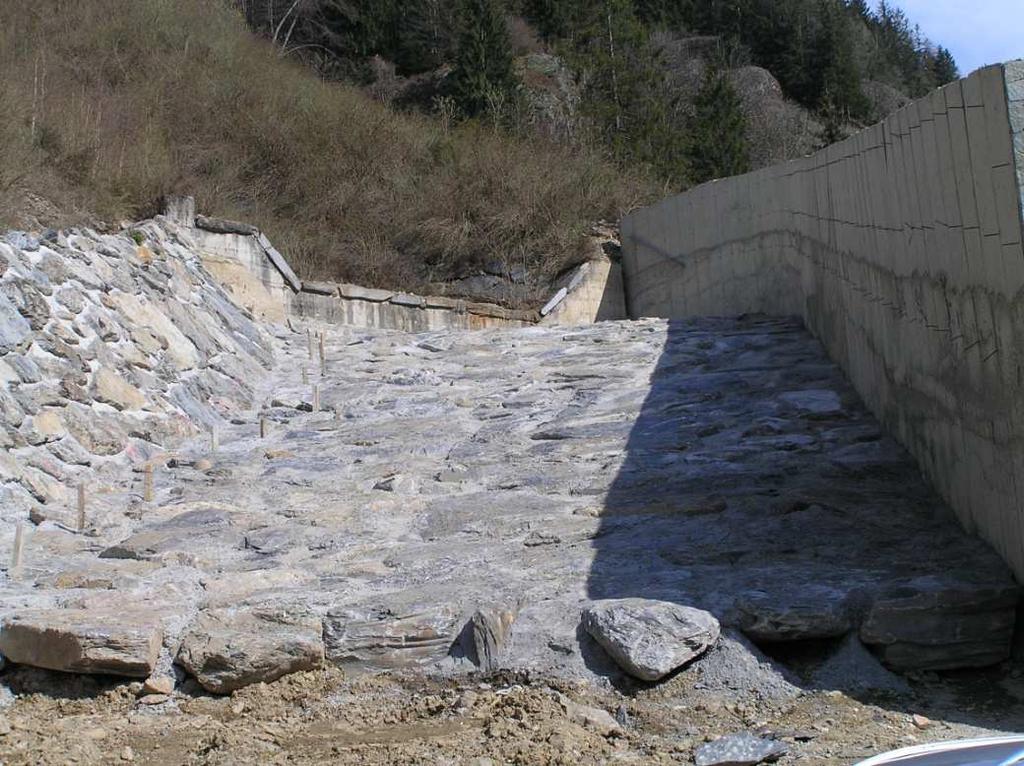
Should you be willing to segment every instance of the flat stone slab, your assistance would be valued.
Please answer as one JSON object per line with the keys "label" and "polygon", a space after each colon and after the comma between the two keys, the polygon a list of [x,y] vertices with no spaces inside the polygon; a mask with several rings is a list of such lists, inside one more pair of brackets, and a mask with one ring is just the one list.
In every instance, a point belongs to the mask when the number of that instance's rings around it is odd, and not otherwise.
{"label": "flat stone slab", "polygon": [[1002,587],[921,591],[911,591],[875,601],[860,629],[861,640],[876,650],[887,665],[903,670],[940,670],[968,667],[983,667],[995,664],[1006,658],[1003,647],[1011,643],[1015,628],[1014,609],[1020,598],[1020,589],[1011,583]]}
{"label": "flat stone slab", "polygon": [[302,280],[302,291],[310,293],[330,296],[334,296],[338,295],[338,287],[335,283],[320,281]]}
{"label": "flat stone slab", "polygon": [[672,603],[638,599],[600,601],[583,611],[583,627],[607,651],[620,667],[634,677],[647,681],[657,681],[704,653],[719,637],[720,629],[718,621],[708,612]]}
{"label": "flat stone slab", "polygon": [[194,218],[196,227],[205,230],[216,233],[227,234],[237,234],[250,236],[254,236],[258,234],[258,229],[253,225],[241,222],[199,215],[198,215]]}
{"label": "flat stone slab", "polygon": [[373,669],[395,669],[419,666],[438,661],[448,655],[462,627],[457,624],[458,612],[446,604],[419,606],[414,605],[399,609],[386,606],[336,609],[329,612],[324,620],[324,635],[327,658],[336,664],[356,666]]}
{"label": "flat stone slab", "polygon": [[795,593],[788,599],[765,593],[753,593],[740,596],[735,603],[734,622],[747,636],[756,641],[774,642],[828,638],[843,636],[851,630],[853,623],[849,610],[844,603],[844,594],[827,589],[815,589],[812,583]]}
{"label": "flat stone slab", "polygon": [[390,301],[393,304],[408,307],[424,308],[427,302],[424,297],[417,295],[405,293],[398,293],[391,296]]}
{"label": "flat stone slab", "polygon": [[343,298],[362,300],[372,302],[384,302],[390,300],[394,294],[394,291],[371,288],[368,288],[353,284],[343,283],[338,286],[340,294]]}
{"label": "flat stone slab", "polygon": [[0,653],[12,662],[47,669],[74,673],[105,674],[144,678],[151,674],[156,664],[162,639],[160,621],[151,615],[134,613],[130,610],[64,609],[26,610],[5,619],[0,627]]}

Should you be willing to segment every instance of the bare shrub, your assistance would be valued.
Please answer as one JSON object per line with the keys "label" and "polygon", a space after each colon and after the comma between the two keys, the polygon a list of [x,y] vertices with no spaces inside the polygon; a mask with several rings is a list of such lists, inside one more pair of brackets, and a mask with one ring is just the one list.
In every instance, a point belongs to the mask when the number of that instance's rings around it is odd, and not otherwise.
{"label": "bare shrub", "polygon": [[[248,33],[240,13],[215,0],[40,0],[5,15],[0,41],[3,173],[0,188],[18,186],[21,199],[34,192],[69,209],[85,209],[111,220],[147,213],[165,192],[194,193],[201,211],[255,222],[287,253],[303,277],[340,279],[411,290],[488,260],[526,262],[538,283],[579,257],[580,243],[590,223],[650,198],[653,191],[645,181],[620,173],[596,156],[541,140],[516,140],[475,122],[447,128],[439,120],[396,113],[352,87],[320,81],[299,64],[281,58],[271,44]],[[39,96],[36,59],[47,61],[45,95]]]}

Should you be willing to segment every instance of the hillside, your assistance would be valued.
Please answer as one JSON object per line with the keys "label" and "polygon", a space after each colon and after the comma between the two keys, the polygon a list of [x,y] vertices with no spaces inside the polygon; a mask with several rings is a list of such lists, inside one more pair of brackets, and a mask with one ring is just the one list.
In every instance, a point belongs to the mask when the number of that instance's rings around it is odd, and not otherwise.
{"label": "hillside", "polygon": [[304,65],[281,58],[277,49],[248,32],[242,16],[226,2],[143,0],[45,0],[6,4],[0,32],[0,182],[0,226],[40,227],[143,217],[155,211],[162,196],[172,192],[194,194],[203,213],[249,220],[268,232],[304,276],[337,279],[405,289],[464,275],[495,261],[508,270],[525,267],[531,279],[523,298],[543,293],[548,280],[581,257],[585,235],[594,221],[611,217],[653,193],[653,185],[625,174],[587,151],[536,138],[514,139],[484,125],[450,123],[424,116],[399,115],[347,84],[320,82]]}
{"label": "hillside", "polygon": [[639,168],[678,189],[808,153],[884,116],[908,101],[958,77],[951,52],[927,39],[893,1],[854,0],[526,0],[237,0],[252,27],[277,43],[287,55],[305,60],[326,78],[353,82],[399,109],[492,120],[519,134],[552,136],[569,145],[591,147],[626,167]]}
{"label": "hillside", "polygon": [[805,155],[957,74],[949,53],[921,37],[901,11],[840,0],[696,0],[682,4],[649,0],[347,0],[42,0],[9,3],[0,34],[0,226],[30,228],[87,223],[102,227],[155,213],[166,193],[194,194],[203,213],[253,222],[269,234],[304,276],[535,306],[556,276],[587,256],[590,227],[668,191]]}

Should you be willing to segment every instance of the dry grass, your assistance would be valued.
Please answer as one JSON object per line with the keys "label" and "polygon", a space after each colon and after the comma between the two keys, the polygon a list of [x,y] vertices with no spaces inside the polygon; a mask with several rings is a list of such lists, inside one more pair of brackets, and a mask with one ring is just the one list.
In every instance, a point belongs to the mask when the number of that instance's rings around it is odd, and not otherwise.
{"label": "dry grass", "polygon": [[496,259],[527,267],[539,285],[579,257],[581,238],[592,220],[613,216],[647,198],[653,189],[642,179],[625,177],[599,158],[538,140],[515,140],[482,125],[469,124],[453,128],[428,119],[394,113],[352,88],[321,82],[248,33],[240,17],[220,0],[0,0],[0,195],[0,224],[12,224],[24,201],[38,194],[66,210],[85,210],[109,220],[151,214],[165,193],[194,193],[203,212],[255,222],[269,233],[305,276],[340,279],[407,289],[463,273],[479,263]]}

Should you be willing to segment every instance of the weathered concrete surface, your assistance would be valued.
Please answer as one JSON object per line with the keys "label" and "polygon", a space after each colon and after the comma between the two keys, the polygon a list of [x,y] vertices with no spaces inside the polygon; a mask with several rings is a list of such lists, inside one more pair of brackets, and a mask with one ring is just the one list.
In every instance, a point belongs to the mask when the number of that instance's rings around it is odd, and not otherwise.
{"label": "weathered concrete surface", "polygon": [[[281,322],[289,316],[333,324],[414,332],[441,330],[468,330],[529,326],[543,319],[537,310],[512,310],[499,305],[443,296],[424,296],[329,282],[299,280],[283,256],[257,228],[244,223],[192,216],[195,228],[191,229],[205,265],[241,305],[263,320]],[[570,271],[557,286],[543,318],[549,324],[575,324],[627,318],[621,265],[609,259],[601,250],[605,245],[618,251],[618,244],[608,229],[593,232],[591,259]],[[195,208],[191,198],[173,198],[167,212],[177,221],[187,220],[188,210]],[[525,278],[525,272],[505,277],[521,283]],[[460,281],[464,285],[477,277]],[[442,291],[453,286],[441,284]]]}
{"label": "weathered concrete surface", "polygon": [[1024,390],[1017,379],[1024,339],[1024,250],[1022,246],[1021,199],[1024,177],[1024,64],[989,67],[905,107],[888,119],[814,155],[738,178],[715,182],[629,215],[623,222],[626,282],[632,316],[736,315],[751,312],[801,316],[888,430],[908,449],[969,530],[977,530],[1024,578]]}
{"label": "weathered concrete surface", "polygon": [[591,259],[574,270],[564,281],[565,295],[542,320],[543,324],[578,325],[600,321],[619,320],[627,318],[621,263],[602,254]]}

